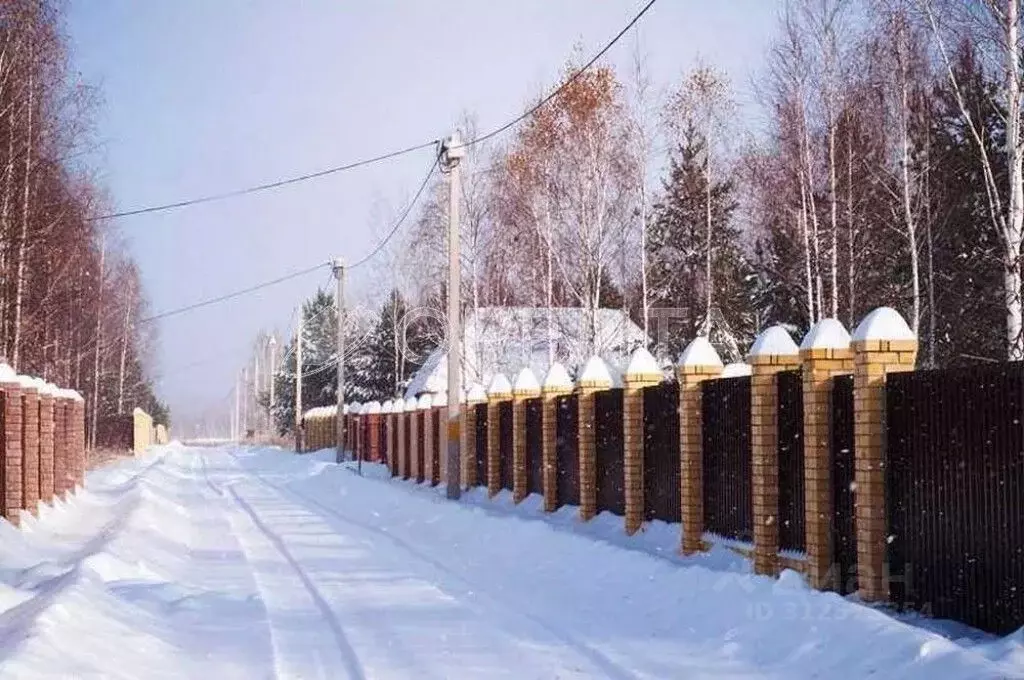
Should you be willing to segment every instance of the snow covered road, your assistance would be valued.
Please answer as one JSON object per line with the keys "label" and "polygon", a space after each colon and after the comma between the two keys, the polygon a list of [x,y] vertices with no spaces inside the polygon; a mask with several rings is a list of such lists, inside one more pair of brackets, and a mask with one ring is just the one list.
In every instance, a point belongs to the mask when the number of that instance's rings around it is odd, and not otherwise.
{"label": "snow covered road", "polygon": [[169,447],[91,474],[85,492],[16,529],[0,523],[0,678],[762,678],[831,677],[968,678],[1024,677],[1021,636],[969,646],[952,642],[829,594],[806,591],[796,579],[773,580],[664,559],[583,536],[568,528],[454,502],[404,483],[360,477],[337,465],[280,451]]}

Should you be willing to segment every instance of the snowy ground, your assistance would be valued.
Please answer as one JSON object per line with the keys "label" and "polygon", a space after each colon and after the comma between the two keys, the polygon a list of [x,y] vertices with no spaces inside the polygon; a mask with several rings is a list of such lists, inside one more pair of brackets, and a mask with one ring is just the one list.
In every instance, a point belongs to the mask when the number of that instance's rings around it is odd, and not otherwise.
{"label": "snowy ground", "polygon": [[443,500],[437,492],[382,478],[379,468],[367,467],[363,478],[320,457],[227,448],[172,447],[89,474],[87,490],[18,530],[0,522],[0,678],[661,678],[1024,678],[1022,637],[960,644],[832,595],[807,591],[792,573],[777,581],[748,575],[744,563],[723,550],[693,561],[672,555],[673,527],[655,526],[640,538],[624,539],[616,522],[577,523],[568,511],[543,518],[532,498],[516,509],[469,494],[462,504]]}

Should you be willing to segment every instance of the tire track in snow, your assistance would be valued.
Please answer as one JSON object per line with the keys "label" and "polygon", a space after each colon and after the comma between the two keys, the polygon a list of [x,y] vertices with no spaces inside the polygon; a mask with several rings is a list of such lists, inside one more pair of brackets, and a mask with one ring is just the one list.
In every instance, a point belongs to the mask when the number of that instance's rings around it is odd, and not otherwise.
{"label": "tire track in snow", "polygon": [[308,507],[313,506],[340,521],[368,532],[383,536],[391,543],[418,560],[431,566],[462,586],[466,590],[481,595],[497,607],[511,610],[565,644],[593,663],[614,680],[637,680],[637,676],[608,657],[599,650],[533,614],[514,601],[496,596],[487,589],[457,573],[443,563],[424,553],[406,541],[379,527],[353,519],[322,503],[313,497],[286,486],[279,485],[269,481],[262,475],[245,466],[234,453],[226,452],[235,459],[241,469],[254,479],[279,492],[290,495]]}
{"label": "tire track in snow", "polygon": [[[341,659],[349,678],[356,680],[365,680],[365,672],[356,653],[328,602],[298,561],[294,557],[280,536],[265,523],[253,506],[236,492],[232,484],[224,488],[216,486],[206,473],[205,459],[203,469],[207,484],[224,499],[232,498],[236,506],[247,515],[254,525],[270,543],[274,549],[295,573],[323,619],[332,633],[338,649],[341,653]],[[246,469],[239,465],[239,470],[251,475]],[[268,624],[271,617],[268,610]],[[273,637],[273,624],[270,631]],[[257,585],[260,579],[256,577]]]}

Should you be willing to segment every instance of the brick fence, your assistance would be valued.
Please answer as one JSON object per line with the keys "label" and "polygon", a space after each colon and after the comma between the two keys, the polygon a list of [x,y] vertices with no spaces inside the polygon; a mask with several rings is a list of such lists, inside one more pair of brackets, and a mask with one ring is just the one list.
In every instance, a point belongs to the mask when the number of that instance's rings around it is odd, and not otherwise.
{"label": "brick fence", "polygon": [[77,392],[59,388],[40,379],[17,375],[9,365],[0,362],[0,480],[0,514],[13,524],[18,524],[23,512],[35,514],[40,504],[65,497],[83,483],[85,468],[85,431],[84,400]]}
{"label": "brick fence", "polygon": [[[575,503],[583,522],[604,511],[622,515],[624,532],[633,534],[654,517],[680,523],[680,551],[692,555],[720,544],[751,559],[756,573],[773,577],[786,567],[801,572],[814,588],[857,593],[865,601],[908,606],[1001,633],[1024,625],[1024,525],[1017,519],[1024,492],[1024,363],[1000,365],[969,374],[914,371],[918,341],[896,311],[882,307],[866,317],[851,336],[837,320],[824,319],[797,345],[783,327],[768,328],[751,346],[747,363],[724,366],[708,340],[697,338],[678,359],[671,391],[663,390],[665,373],[646,350],[638,350],[621,377],[594,357],[573,384],[563,366],[552,365],[541,386],[527,370],[512,383],[496,375],[488,390],[474,385],[461,412],[462,487],[481,486],[492,496],[508,488],[517,504],[533,490],[525,483],[537,468],[546,512]],[[345,448],[362,459],[387,463],[394,475],[436,485],[437,475],[417,474],[421,464],[429,469],[436,445],[420,431],[443,416],[444,395],[344,407]],[[305,414],[308,450],[335,447],[335,409],[323,408]],[[539,397],[539,421],[531,431],[542,440],[530,445],[524,404]],[[676,400],[677,419],[664,417],[666,394]],[[1000,556],[996,565],[982,569],[988,556]]]}

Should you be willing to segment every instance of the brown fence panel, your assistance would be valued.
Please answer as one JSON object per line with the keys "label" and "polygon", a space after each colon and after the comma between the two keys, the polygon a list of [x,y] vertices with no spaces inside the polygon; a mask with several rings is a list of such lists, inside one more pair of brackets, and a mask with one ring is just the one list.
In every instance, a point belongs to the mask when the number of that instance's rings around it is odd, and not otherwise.
{"label": "brown fence panel", "polygon": [[404,419],[403,426],[403,440],[406,463],[403,478],[408,480],[411,475],[411,443],[412,445],[411,428],[412,418],[407,414],[403,413],[400,417]]}
{"label": "brown fence panel", "polygon": [[557,505],[579,505],[579,486],[578,427],[578,395],[572,394],[556,397],[556,413],[557,499]]}
{"label": "brown fence panel", "polygon": [[475,426],[475,439],[476,473],[477,485],[486,487],[488,476],[487,442],[488,424],[488,405],[485,403],[479,403],[472,407],[476,410]]}
{"label": "brown fence panel", "polygon": [[424,451],[426,442],[425,423],[425,419],[423,410],[418,410],[413,414],[416,419],[416,433],[417,439],[416,452],[417,468],[416,483],[422,483],[425,478],[425,471],[424,467],[425,461]]}
{"label": "brown fence panel", "polygon": [[643,389],[644,425],[644,459],[645,519],[657,519],[669,522],[681,522],[680,478],[679,387],[676,382],[667,382]]}
{"label": "brown fence panel", "polygon": [[836,591],[843,595],[856,592],[858,586],[856,573],[857,557],[855,525],[855,507],[854,486],[855,474],[854,451],[854,380],[852,374],[832,377],[831,401],[830,452],[832,479],[832,545],[834,585]]}
{"label": "brown fence panel", "polygon": [[398,459],[397,416],[389,415],[381,419],[390,422],[390,435],[385,439],[387,448],[388,458],[390,462],[392,476],[398,476]]}
{"label": "brown fence panel", "polygon": [[1005,634],[1024,626],[1024,523],[1020,510],[1024,507],[1024,363],[1014,363],[890,374],[887,379],[887,441],[886,482],[890,574],[890,596],[898,603],[925,610],[936,617],[954,619],[991,632]]}
{"label": "brown fence panel", "polygon": [[624,515],[625,508],[623,412],[623,389],[617,388],[594,393],[594,407],[596,450],[596,491],[598,512],[606,510],[618,515]]}
{"label": "brown fence panel", "polygon": [[499,458],[501,487],[512,492],[514,483],[513,466],[513,443],[512,439],[513,427],[513,412],[511,399],[499,402]]}
{"label": "brown fence panel", "polygon": [[750,422],[751,398],[751,378],[747,376],[706,380],[702,384],[704,525],[706,530],[722,537],[750,542],[753,537],[753,517]]}
{"label": "brown fence panel", "polygon": [[802,371],[794,370],[777,373],[778,470],[779,478],[779,543],[781,549],[801,552],[805,551],[805,487],[804,468]]}
{"label": "brown fence panel", "polygon": [[542,401],[539,397],[525,400],[525,412],[527,479],[527,489],[529,493],[543,494],[543,466],[542,443]]}

